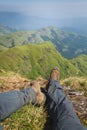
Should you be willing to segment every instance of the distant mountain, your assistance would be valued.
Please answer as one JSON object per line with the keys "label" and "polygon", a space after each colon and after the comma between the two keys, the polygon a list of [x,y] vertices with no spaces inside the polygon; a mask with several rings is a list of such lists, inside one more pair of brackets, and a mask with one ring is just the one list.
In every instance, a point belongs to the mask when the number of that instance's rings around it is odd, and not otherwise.
{"label": "distant mountain", "polygon": [[47,28],[43,28],[39,30],[35,31],[27,31],[17,32],[10,34],[8,34],[4,36],[0,36],[0,45],[1,45],[5,47],[12,47],[14,46],[27,44],[32,43],[41,43],[45,41],[50,41],[55,45],[58,50],[64,57],[69,59],[77,56],[81,54],[87,54],[87,36],[83,35],[79,35],[75,33],[67,33],[58,29],[59,28],[53,27],[49,27]]}
{"label": "distant mountain", "polygon": [[80,28],[72,27],[64,27],[60,28],[61,30],[69,33],[73,32],[76,33],[83,35],[87,35],[87,28],[86,27],[82,28],[78,27]]}
{"label": "distant mountain", "polygon": [[34,30],[39,29],[43,27],[46,27],[54,25],[54,26],[58,26],[59,24],[58,25],[58,20],[56,20],[56,22],[53,20],[47,19],[40,17],[26,15],[21,13],[13,12],[0,12],[0,23],[3,24],[4,24],[11,27],[16,28],[19,30]]}
{"label": "distant mountain", "polygon": [[[0,12],[0,23],[3,24],[7,25],[7,26],[20,28],[21,26],[21,24],[22,26],[24,22],[22,22],[26,19],[22,16],[21,15],[20,13],[12,12]],[[26,23],[25,22],[25,24],[26,24]]]}
{"label": "distant mountain", "polygon": [[62,24],[64,25],[59,28],[63,30],[63,31],[70,32],[74,32],[79,34],[83,34],[87,35],[87,17],[76,17],[78,18],[73,18],[65,20],[63,21],[67,24]]}
{"label": "distant mountain", "polygon": [[60,69],[61,74],[61,78],[65,78],[67,77],[81,74],[81,72],[73,65],[66,59],[61,56],[59,52],[55,49],[55,46],[52,46],[54,45],[48,42],[44,42],[46,43],[38,44],[31,44],[22,46],[18,46],[11,48],[10,48],[5,51],[0,52],[0,67],[1,71],[2,69],[6,71],[13,71],[17,73],[19,73],[29,78],[35,78],[40,75],[41,75],[46,78],[48,78],[51,70],[54,66],[58,66]]}
{"label": "distant mountain", "polygon": [[7,34],[17,31],[17,29],[13,28],[3,24],[0,24],[0,35]]}
{"label": "distant mountain", "polygon": [[71,63],[80,70],[83,74],[87,76],[87,55],[81,55],[71,60]]}
{"label": "distant mountain", "polygon": [[25,14],[18,12],[20,13],[16,12],[10,12],[0,11],[0,23],[2,24],[6,24],[4,25],[10,26],[15,28],[15,27],[20,30],[32,30],[32,29],[34,30],[39,29],[45,27],[51,26],[55,26],[60,28],[64,28],[64,30],[69,30],[71,32],[78,32],[80,34],[86,34],[87,36],[87,17],[79,17],[75,18],[73,17],[69,18],[55,19],[44,18],[42,17],[30,16],[29,14],[25,15]]}

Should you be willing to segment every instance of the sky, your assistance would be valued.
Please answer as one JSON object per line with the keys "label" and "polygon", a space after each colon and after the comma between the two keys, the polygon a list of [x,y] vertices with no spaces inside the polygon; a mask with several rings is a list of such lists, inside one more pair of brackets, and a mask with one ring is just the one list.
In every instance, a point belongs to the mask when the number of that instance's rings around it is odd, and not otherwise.
{"label": "sky", "polygon": [[[0,23],[3,23],[7,25],[22,26],[26,26],[27,29],[29,26],[29,29],[34,28],[32,29],[39,28],[40,28],[48,26],[56,26],[60,27],[67,26],[73,27],[78,26],[79,29],[82,30],[80,29],[86,30],[87,22],[87,0],[0,0],[0,15],[3,15],[1,16],[0,17]],[[13,17],[11,13],[9,16],[9,12],[14,12],[18,14],[19,15],[15,15]],[[8,15],[7,13],[3,14],[2,12],[8,12]]]}
{"label": "sky", "polygon": [[26,15],[31,16],[35,16],[44,18],[53,19],[65,18],[82,17],[87,17],[87,0],[0,0],[0,11],[16,12]]}

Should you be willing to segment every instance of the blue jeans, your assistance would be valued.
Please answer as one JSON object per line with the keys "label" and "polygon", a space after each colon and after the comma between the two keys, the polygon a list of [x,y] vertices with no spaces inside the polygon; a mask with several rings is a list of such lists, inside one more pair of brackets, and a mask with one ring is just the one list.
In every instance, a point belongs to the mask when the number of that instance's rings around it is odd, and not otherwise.
{"label": "blue jeans", "polygon": [[[6,118],[12,114],[14,112],[23,106],[29,103],[33,103],[33,104],[37,103],[36,96],[36,95],[35,91],[31,88],[26,88],[28,89],[24,89],[21,91],[12,91],[1,93],[0,94],[0,121],[4,120]],[[0,129],[1,130],[2,130],[1,126]]]}
{"label": "blue jeans", "polygon": [[52,130],[87,130],[87,129],[83,127],[83,126],[80,122],[80,121],[77,116],[73,108],[73,106],[71,102],[71,101],[68,100],[64,93],[62,88],[58,82],[58,81],[51,80],[51,82],[50,80],[47,86],[48,91],[46,95],[48,107],[48,111],[51,119],[51,126]]}

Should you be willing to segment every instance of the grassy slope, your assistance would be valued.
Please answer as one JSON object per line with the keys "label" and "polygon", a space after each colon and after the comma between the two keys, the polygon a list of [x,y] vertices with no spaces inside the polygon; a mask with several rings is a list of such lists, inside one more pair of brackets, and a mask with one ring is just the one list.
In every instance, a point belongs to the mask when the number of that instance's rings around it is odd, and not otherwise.
{"label": "grassy slope", "polygon": [[71,75],[77,75],[79,72],[79,70],[74,67],[68,60],[62,57],[51,43],[47,42],[46,43],[38,44],[39,45],[33,44],[32,44],[21,46],[17,46],[13,48],[11,48],[5,51],[0,53],[0,69],[3,69],[7,71],[12,71],[20,73],[20,74],[24,75],[29,78],[34,78],[40,75],[45,76],[43,77],[48,78],[50,71],[54,66],[58,66],[60,69],[61,73],[61,77],[64,78],[65,78]]}
{"label": "grassy slope", "polygon": [[73,60],[70,60],[72,64],[78,68],[80,70],[82,71],[80,72],[84,73],[82,74],[87,76],[87,55],[81,55],[77,57],[72,59]]}

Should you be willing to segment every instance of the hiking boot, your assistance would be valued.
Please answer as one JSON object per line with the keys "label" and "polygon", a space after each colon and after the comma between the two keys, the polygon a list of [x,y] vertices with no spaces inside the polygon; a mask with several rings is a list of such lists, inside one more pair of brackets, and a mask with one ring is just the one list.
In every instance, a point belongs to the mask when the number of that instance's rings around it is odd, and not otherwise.
{"label": "hiking boot", "polygon": [[48,80],[41,78],[43,77],[38,77],[37,80],[40,85],[40,88],[45,89],[46,89],[46,86],[48,82]]}
{"label": "hiking boot", "polygon": [[59,71],[58,67],[54,67],[51,72],[50,75],[50,80],[59,80],[59,74],[60,76]]}
{"label": "hiking boot", "polygon": [[55,81],[58,81],[59,79],[59,69],[56,67],[54,67],[51,72],[50,75],[49,81],[46,87],[46,89],[48,93],[52,93],[54,91],[55,85]]}
{"label": "hiking boot", "polygon": [[45,95],[41,92],[40,88],[40,84],[36,81],[34,81],[30,83],[31,88],[33,88],[36,93],[37,99],[37,104],[42,105],[44,105],[46,99]]}

